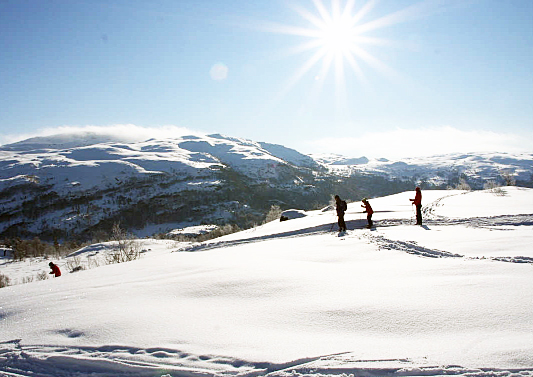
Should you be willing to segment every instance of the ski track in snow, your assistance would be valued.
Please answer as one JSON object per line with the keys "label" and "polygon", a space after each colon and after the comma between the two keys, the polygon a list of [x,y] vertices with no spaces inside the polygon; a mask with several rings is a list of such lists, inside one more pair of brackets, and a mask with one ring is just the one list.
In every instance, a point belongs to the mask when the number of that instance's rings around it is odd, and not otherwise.
{"label": "ski track in snow", "polygon": [[404,241],[394,240],[388,239],[380,235],[376,236],[368,235],[370,242],[376,243],[380,249],[397,250],[416,255],[418,256],[436,258],[449,257],[460,258],[464,257],[463,255],[451,253],[450,252],[434,249],[427,248],[419,245],[414,241]]}
{"label": "ski track in snow", "polygon": [[365,235],[369,240],[369,241],[377,244],[380,249],[396,250],[423,257],[438,258],[456,258],[479,259],[490,259],[496,261],[515,263],[529,263],[533,264],[533,258],[524,256],[508,257],[467,257],[463,255],[436,249],[427,248],[419,245],[416,241],[401,241],[388,239],[380,235],[376,236],[370,235]]}
{"label": "ski track in snow", "polygon": [[508,369],[488,368],[471,368],[454,365],[439,366],[429,364],[423,360],[418,362],[408,358],[367,360],[359,358],[351,352],[299,359],[285,363],[249,362],[242,360],[210,355],[194,355],[176,350],[163,348],[153,348],[145,349],[121,346],[81,347],[68,347],[36,345],[21,345],[19,339],[7,342],[0,343],[0,376],[11,377],[79,377],[83,376],[100,377],[196,377],[227,376],[250,377],[273,377],[338,376],[345,377],[368,376],[387,376],[392,377],[425,376],[506,377],[522,377],[533,376],[533,368]]}
{"label": "ski track in snow", "polygon": [[[493,229],[497,227],[510,226],[533,226],[533,214],[505,215],[485,217],[455,218],[451,218],[436,214],[436,209],[441,206],[441,201],[452,196],[461,195],[465,194],[454,194],[442,197],[430,203],[422,208],[424,223],[423,228],[429,231],[431,226],[454,226],[459,225],[477,228],[489,228]],[[466,256],[441,250],[427,248],[419,245],[416,241],[404,241],[388,239],[380,235],[376,236],[367,233],[366,237],[372,242],[376,243],[381,249],[398,250],[424,257],[441,258],[443,257],[466,258]],[[482,257],[467,257],[470,259],[491,259],[497,261],[516,263],[529,263],[533,264],[533,258],[524,256],[508,257],[492,257],[488,258]],[[374,223],[381,227],[404,225],[413,225],[413,219],[386,219]]]}
{"label": "ski track in snow", "polygon": [[404,376],[448,376],[493,377],[508,377],[533,376],[533,368],[529,369],[508,369],[510,370],[483,368],[484,369],[469,368],[453,365],[442,366],[428,365],[418,365],[414,361],[407,358],[403,359],[366,360],[357,358],[353,353],[345,353],[321,357],[319,359],[282,370],[270,373],[268,376],[277,377],[288,377],[295,376],[299,377],[310,376],[316,377],[325,376],[357,377],[386,376],[395,377]]}
{"label": "ski track in snow", "polygon": [[[501,226],[533,226],[533,214],[511,215],[505,215],[485,217],[462,218],[453,219],[440,216],[441,217],[432,216],[428,218],[423,210],[423,221],[426,226],[455,225],[463,225],[471,227],[487,228]],[[412,225],[414,220],[406,219],[386,219],[375,222],[375,224],[382,227],[385,226]]]}
{"label": "ski track in snow", "polygon": [[173,376],[188,377],[211,376],[218,374],[230,376],[237,375],[243,375],[250,376],[260,374],[264,374],[269,370],[289,367],[291,364],[277,366],[268,364],[253,364],[240,360],[218,356],[204,355],[194,355],[176,350],[164,348],[155,348],[143,349],[134,347],[118,346],[84,347],[72,347],[36,345],[21,345],[19,340],[0,343],[0,376],[32,376],[43,377],[92,376],[96,377],[129,376]]}

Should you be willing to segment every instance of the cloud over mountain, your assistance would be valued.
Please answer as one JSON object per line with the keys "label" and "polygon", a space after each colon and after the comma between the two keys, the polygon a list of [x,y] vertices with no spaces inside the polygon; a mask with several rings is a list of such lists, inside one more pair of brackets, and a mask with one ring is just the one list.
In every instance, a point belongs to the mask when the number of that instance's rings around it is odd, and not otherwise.
{"label": "cloud over mountain", "polygon": [[530,137],[524,137],[513,133],[478,130],[465,130],[449,126],[412,129],[397,128],[393,131],[379,132],[366,132],[357,137],[349,136],[350,132],[341,133],[321,139],[306,142],[306,149],[321,151],[327,151],[334,148],[336,153],[344,155],[364,155],[370,157],[400,158],[409,157],[431,156],[439,154],[501,151],[512,153],[529,151],[533,142],[533,133],[530,133]]}

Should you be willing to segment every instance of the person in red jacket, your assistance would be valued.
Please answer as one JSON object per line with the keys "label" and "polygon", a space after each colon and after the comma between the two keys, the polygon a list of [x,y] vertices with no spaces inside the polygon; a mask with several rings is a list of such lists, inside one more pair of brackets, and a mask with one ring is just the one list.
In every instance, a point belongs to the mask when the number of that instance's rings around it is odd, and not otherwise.
{"label": "person in red jacket", "polygon": [[417,220],[416,225],[422,225],[422,215],[421,210],[422,206],[421,201],[422,203],[422,196],[420,187],[416,187],[416,191],[415,198],[409,200],[413,202],[412,204],[416,205],[416,218]]}
{"label": "person in red jacket", "polygon": [[366,198],[365,197],[362,201],[363,205],[360,206],[366,209],[363,212],[367,213],[367,221],[368,223],[367,228],[371,228],[373,225],[372,217],[373,211],[373,210],[370,204]]}
{"label": "person in red jacket", "polygon": [[48,274],[54,274],[55,277],[57,277],[61,276],[61,272],[58,266],[52,262],[50,262],[49,265],[52,271]]}

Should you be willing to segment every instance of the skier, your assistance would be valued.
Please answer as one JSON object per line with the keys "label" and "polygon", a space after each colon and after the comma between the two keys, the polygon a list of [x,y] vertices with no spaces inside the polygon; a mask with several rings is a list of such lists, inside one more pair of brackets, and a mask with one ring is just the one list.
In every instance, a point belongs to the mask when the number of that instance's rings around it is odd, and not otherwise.
{"label": "skier", "polygon": [[50,262],[49,265],[51,269],[51,272],[48,274],[54,274],[56,278],[57,277],[61,276],[61,272],[58,266],[52,262]]}
{"label": "skier", "polygon": [[413,202],[412,204],[416,205],[416,218],[417,220],[416,225],[422,225],[422,215],[421,210],[422,206],[421,201],[422,203],[422,196],[420,187],[416,187],[416,191],[415,198],[413,199],[408,199]]}
{"label": "skier", "polygon": [[344,219],[344,214],[347,209],[347,205],[345,201],[340,199],[339,195],[335,195],[336,209],[338,220],[339,232],[347,231],[346,225]]}
{"label": "skier", "polygon": [[366,209],[362,212],[367,213],[367,221],[368,223],[367,228],[371,229],[370,228],[374,225],[373,224],[372,218],[373,210],[370,204],[366,198],[365,197],[362,201],[363,205],[360,206]]}

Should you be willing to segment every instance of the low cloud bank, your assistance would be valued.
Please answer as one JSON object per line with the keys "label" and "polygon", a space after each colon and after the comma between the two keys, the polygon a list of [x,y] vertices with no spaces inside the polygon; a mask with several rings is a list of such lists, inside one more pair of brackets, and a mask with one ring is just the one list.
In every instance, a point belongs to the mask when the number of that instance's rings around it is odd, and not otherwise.
{"label": "low cloud bank", "polygon": [[[462,130],[448,126],[442,127],[410,129],[399,128],[389,131],[371,132],[355,136],[345,135],[312,140],[303,140],[295,144],[293,140],[277,140],[271,141],[297,150],[302,153],[333,153],[351,157],[365,156],[371,158],[378,158],[382,157],[391,159],[411,157],[430,156],[453,153],[488,152],[506,152],[511,153],[532,152],[533,138],[533,132],[522,134],[477,130]],[[12,143],[36,137],[43,137],[61,134],[85,136],[89,133],[106,136],[120,142],[134,142],[143,141],[154,138],[159,139],[178,137],[189,135],[204,136],[206,133],[172,125],[153,127],[138,126],[131,124],[120,124],[107,126],[64,126],[44,129],[30,134],[14,134],[0,135],[0,145]],[[237,137],[240,135],[229,135]]]}
{"label": "low cloud bank", "polygon": [[146,127],[129,124],[118,124],[120,125],[100,126],[65,126],[46,128],[34,133],[0,135],[0,145],[12,143],[36,137],[43,137],[61,134],[75,135],[79,134],[81,136],[90,133],[106,136],[125,142],[131,142],[142,141],[154,138],[167,138],[178,137],[186,135],[204,135],[197,131],[193,131],[184,127],[172,126],[173,125],[154,127]]}
{"label": "low cloud bank", "polygon": [[407,129],[399,128],[391,131],[379,132],[370,132],[353,138],[348,135],[341,137],[330,137],[306,142],[306,149],[310,149],[315,153],[321,152],[334,153],[351,157],[358,156],[394,158],[425,156],[454,153],[485,152],[507,152],[511,153],[532,152],[531,145],[533,145],[533,133],[525,135],[479,130],[462,130],[446,126],[433,128]]}

